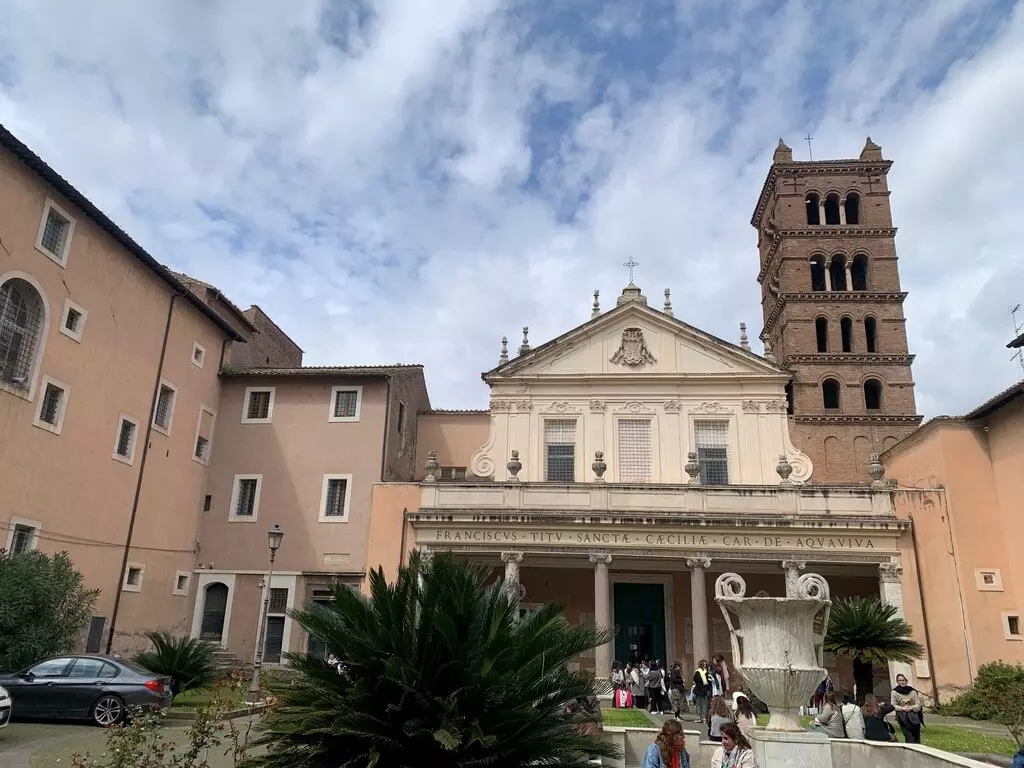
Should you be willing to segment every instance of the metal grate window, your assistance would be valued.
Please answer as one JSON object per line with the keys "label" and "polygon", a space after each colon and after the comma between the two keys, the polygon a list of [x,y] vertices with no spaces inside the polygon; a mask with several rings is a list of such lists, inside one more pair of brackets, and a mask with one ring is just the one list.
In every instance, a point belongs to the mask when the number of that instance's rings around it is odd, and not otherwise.
{"label": "metal grate window", "polygon": [[42,301],[37,291],[26,281],[15,278],[4,283],[0,289],[0,381],[23,389],[29,386],[37,352],[43,317]]}
{"label": "metal grate window", "polygon": [[169,428],[173,406],[175,393],[173,389],[165,384],[161,384],[156,407],[154,419],[155,424],[165,429]]}
{"label": "metal grate window", "polygon": [[131,456],[135,437],[136,425],[129,421],[122,419],[119,430],[116,451],[117,455],[127,458]]}
{"label": "metal grate window", "polygon": [[267,391],[250,391],[249,398],[246,414],[248,419],[264,419],[268,418],[271,398],[271,393],[268,389]]}
{"label": "metal grate window", "polygon": [[54,256],[63,259],[64,249],[68,232],[70,227],[70,222],[55,210],[50,207],[47,217],[40,244]]}
{"label": "metal grate window", "polygon": [[618,481],[623,482],[646,482],[650,481],[652,460],[651,441],[651,421],[646,419],[619,419],[618,424]]}
{"label": "metal grate window", "polygon": [[334,415],[335,418],[354,418],[356,415],[358,399],[358,392],[353,390],[343,390],[335,392]]}
{"label": "metal grate window", "polygon": [[44,422],[53,426],[57,425],[60,419],[61,410],[63,403],[65,392],[60,386],[47,382],[44,396],[41,404],[39,417],[40,421]]}
{"label": "metal grate window", "polygon": [[695,434],[698,459],[700,466],[700,480],[702,484],[715,485],[727,485],[729,481],[728,450],[728,431],[729,425],[727,421],[702,421],[695,424]]}
{"label": "metal grate window", "polygon": [[24,553],[32,550],[37,533],[36,529],[30,526],[19,524],[15,524],[11,544],[11,554],[15,555]]}
{"label": "metal grate window", "polygon": [[208,457],[209,441],[206,437],[201,436],[197,436],[195,448],[195,458],[205,461]]}
{"label": "metal grate window", "polygon": [[255,503],[257,487],[257,479],[239,479],[238,484],[237,499],[236,504],[235,515],[239,517],[253,516],[255,511]]}
{"label": "metal grate window", "polygon": [[544,425],[546,481],[555,482],[575,482],[575,454],[576,424],[575,420],[546,420]]}
{"label": "metal grate window", "polygon": [[327,481],[327,485],[324,512],[324,517],[342,517],[345,513],[345,505],[347,490],[347,480],[342,478],[332,478]]}
{"label": "metal grate window", "polygon": [[289,589],[285,588],[271,588],[269,591],[269,596],[268,613],[284,614],[287,610],[288,596]]}
{"label": "metal grate window", "polygon": [[82,313],[69,306],[65,320],[64,327],[69,331],[76,334],[80,332]]}

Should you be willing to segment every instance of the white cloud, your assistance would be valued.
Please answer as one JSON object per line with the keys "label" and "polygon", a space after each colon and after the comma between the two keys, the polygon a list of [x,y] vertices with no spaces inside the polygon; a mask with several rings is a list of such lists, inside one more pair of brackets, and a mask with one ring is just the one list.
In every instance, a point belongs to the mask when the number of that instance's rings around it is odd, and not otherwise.
{"label": "white cloud", "polygon": [[258,302],[306,349],[308,363],[424,362],[434,406],[473,407],[486,402],[479,372],[495,365],[502,334],[515,350],[525,324],[535,345],[587,319],[594,287],[609,307],[625,280],[624,259],[639,259],[638,281],[657,307],[664,287],[672,287],[676,316],[733,340],[743,320],[756,336],[760,323],[756,238],[748,220],[780,134],[803,156],[802,135],[813,133],[815,157],[855,156],[869,133],[895,162],[890,178],[908,326],[922,413],[963,412],[1019,375],[1008,361],[1009,314],[1024,273],[1016,232],[1015,185],[1024,174],[1024,82],[1024,9],[993,0],[845,4],[787,1],[769,18],[758,3],[687,2],[664,14],[658,4],[592,3],[587,23],[559,12],[560,4],[471,0],[272,4],[156,2],[131,7],[105,0],[79,7],[48,0],[13,0],[0,19],[0,119],[165,262],[216,284],[241,304]]}

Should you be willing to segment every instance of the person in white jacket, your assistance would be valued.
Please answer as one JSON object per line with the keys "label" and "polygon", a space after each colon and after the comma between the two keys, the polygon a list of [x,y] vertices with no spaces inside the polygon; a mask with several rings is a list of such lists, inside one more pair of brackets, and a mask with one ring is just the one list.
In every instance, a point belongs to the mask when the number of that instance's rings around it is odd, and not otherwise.
{"label": "person in white jacket", "polygon": [[735,724],[731,723],[720,726],[720,731],[723,743],[714,752],[711,763],[712,768],[758,768],[758,764],[750,743]]}
{"label": "person in white jacket", "polygon": [[845,730],[847,738],[854,739],[865,739],[865,725],[862,713],[860,708],[849,694],[845,694],[843,698],[843,704],[840,711],[845,725]]}

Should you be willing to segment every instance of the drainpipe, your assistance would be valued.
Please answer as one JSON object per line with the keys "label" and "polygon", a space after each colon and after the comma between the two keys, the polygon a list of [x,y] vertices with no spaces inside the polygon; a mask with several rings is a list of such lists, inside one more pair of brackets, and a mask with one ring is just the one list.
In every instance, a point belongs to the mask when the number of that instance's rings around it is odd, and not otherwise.
{"label": "drainpipe", "polygon": [[939,686],[936,678],[934,658],[932,651],[927,610],[925,602],[925,596],[920,565],[921,561],[916,529],[913,518],[913,512],[910,511],[912,543],[915,559],[915,570],[922,615],[924,640],[929,662],[930,678],[933,700],[937,706],[939,704],[938,691]]}
{"label": "drainpipe", "polygon": [[174,294],[171,298],[168,311],[153,392],[139,471],[118,579],[115,589],[115,596],[105,654],[111,654],[119,611],[122,591],[137,514],[152,435],[152,426],[156,408],[174,307],[181,294]]}

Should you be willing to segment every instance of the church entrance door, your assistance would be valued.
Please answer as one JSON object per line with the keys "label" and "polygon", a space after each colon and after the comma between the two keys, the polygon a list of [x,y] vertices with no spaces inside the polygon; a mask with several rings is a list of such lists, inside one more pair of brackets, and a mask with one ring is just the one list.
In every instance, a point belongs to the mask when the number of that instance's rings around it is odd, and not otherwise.
{"label": "church entrance door", "polygon": [[614,659],[620,662],[639,661],[645,658],[656,659],[666,662],[666,642],[664,600],[664,586],[660,584],[630,583],[619,582],[614,584],[614,611],[613,624],[618,628],[614,640]]}

